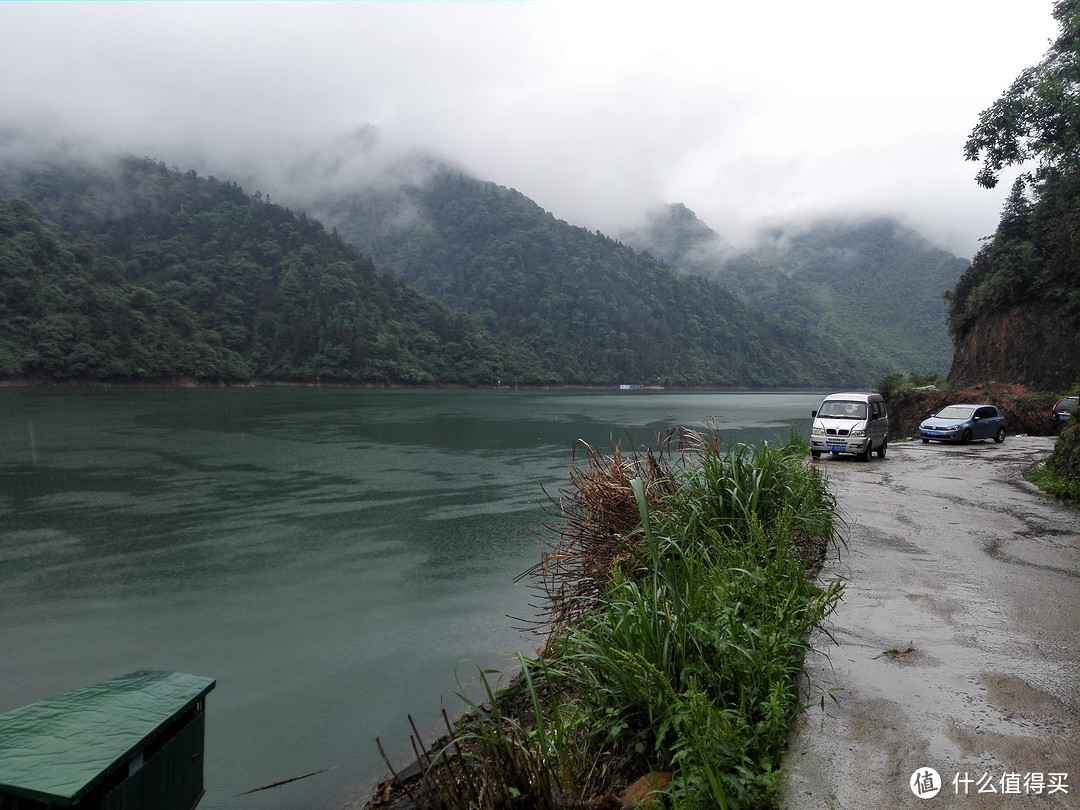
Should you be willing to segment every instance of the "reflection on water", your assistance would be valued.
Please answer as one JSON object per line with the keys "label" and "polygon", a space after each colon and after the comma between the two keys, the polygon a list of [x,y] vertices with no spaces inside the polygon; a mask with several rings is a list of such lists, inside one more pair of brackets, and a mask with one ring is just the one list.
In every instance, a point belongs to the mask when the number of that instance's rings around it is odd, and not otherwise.
{"label": "reflection on water", "polygon": [[[504,664],[502,653],[530,646],[509,616],[532,616],[529,587],[512,579],[539,559],[536,532],[545,521],[543,486],[552,492],[565,485],[574,442],[580,438],[604,451],[614,442],[652,446],[669,426],[714,424],[728,441],[758,442],[786,435],[790,424],[805,431],[821,395],[639,392],[409,391],[303,388],[223,390],[0,390],[0,606],[0,712],[137,669],[168,669],[215,677],[219,683],[208,699],[207,808],[328,808],[384,772],[373,743],[376,733],[399,758],[408,752],[407,713],[423,725],[436,720],[440,706],[459,707],[451,692],[475,682],[477,667]],[[255,787],[332,766],[333,771],[277,789],[231,798]]]}

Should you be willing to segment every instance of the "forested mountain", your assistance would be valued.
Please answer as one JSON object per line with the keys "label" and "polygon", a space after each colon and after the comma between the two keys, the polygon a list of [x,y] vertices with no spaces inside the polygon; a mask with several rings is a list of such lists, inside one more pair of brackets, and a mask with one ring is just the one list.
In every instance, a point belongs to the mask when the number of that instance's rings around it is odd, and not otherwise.
{"label": "forested mountain", "polygon": [[[689,260],[727,249],[716,235],[682,208],[682,230],[670,230],[663,246],[689,273],[601,234],[561,222],[517,191],[480,181],[430,159],[387,187],[328,182],[300,203],[312,215],[296,213],[228,182],[170,169],[155,161],[126,158],[113,165],[78,163],[0,164],[0,192],[25,200],[64,230],[65,251],[112,269],[116,295],[187,324],[178,334],[198,345],[181,353],[176,335],[158,340],[157,362],[121,362],[124,349],[107,342],[91,351],[120,354],[113,365],[44,365],[33,359],[34,336],[17,324],[52,315],[47,294],[28,321],[0,323],[11,349],[1,373],[150,378],[168,377],[403,383],[642,384],[721,386],[868,386],[890,371],[935,368],[927,350],[907,356],[893,349],[918,321],[902,321],[896,301],[919,297],[888,273],[893,266],[883,245],[903,239],[888,223],[824,235],[822,229],[784,239],[800,249],[731,256],[711,272]],[[94,345],[80,329],[69,329],[70,345]],[[929,290],[938,284],[929,266],[920,282]],[[855,325],[873,319],[876,331],[867,337]],[[886,258],[869,265],[860,258],[876,250]],[[336,226],[329,234],[319,220]]]}
{"label": "forested mountain", "polygon": [[612,238],[558,220],[520,193],[442,166],[415,180],[389,187],[359,186],[332,194],[316,192],[302,204],[381,265],[454,308],[475,315],[492,334],[534,349],[565,382],[624,383],[660,382],[679,385],[867,385],[889,369],[868,361],[837,340],[751,306],[713,279],[689,276]]}
{"label": "forested mountain", "polygon": [[[100,169],[82,163],[0,169],[0,191],[27,201],[3,200],[0,233],[0,374],[123,379],[191,378],[420,383],[443,382],[486,383],[500,378],[545,383],[552,377],[533,354],[492,341],[467,315],[456,313],[384,272],[317,222],[247,194],[236,184],[174,171],[151,160],[126,159]],[[49,218],[67,233],[42,220]]]}
{"label": "forested mountain", "polygon": [[720,280],[749,302],[803,328],[833,336],[872,361],[875,366],[890,371],[944,373],[949,367],[953,352],[942,294],[954,285],[969,263],[933,246],[911,230],[888,218],[857,221],[823,220],[802,228],[774,229],[762,233],[753,249],[737,252],[684,205],[674,205],[655,213],[646,227],[625,236],[630,242],[686,272]]}

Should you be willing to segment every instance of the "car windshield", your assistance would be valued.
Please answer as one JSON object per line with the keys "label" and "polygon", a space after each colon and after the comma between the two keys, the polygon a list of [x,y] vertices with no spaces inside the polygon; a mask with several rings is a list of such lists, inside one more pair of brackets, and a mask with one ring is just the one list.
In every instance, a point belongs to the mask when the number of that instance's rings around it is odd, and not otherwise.
{"label": "car windshield", "polygon": [[944,419],[968,419],[972,414],[974,409],[970,407],[958,406],[953,405],[945,408],[936,414],[936,417]]}
{"label": "car windshield", "polygon": [[863,402],[831,400],[823,403],[818,413],[818,417],[858,419],[861,420],[866,418],[867,410],[867,405]]}

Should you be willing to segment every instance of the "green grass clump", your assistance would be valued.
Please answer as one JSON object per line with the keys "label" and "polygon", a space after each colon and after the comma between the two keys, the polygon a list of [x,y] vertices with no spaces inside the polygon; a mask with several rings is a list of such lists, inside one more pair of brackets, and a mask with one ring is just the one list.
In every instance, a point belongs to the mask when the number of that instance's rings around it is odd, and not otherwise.
{"label": "green grass clump", "polygon": [[1080,503],[1080,420],[1074,419],[1072,424],[1065,428],[1056,441],[1051,455],[1043,462],[1035,465],[1025,473],[1025,478],[1047,493],[1060,498]]}
{"label": "green grass clump", "polygon": [[[552,635],[538,660],[521,660],[523,673],[502,691],[488,687],[488,703],[475,705],[453,734],[457,769],[441,766],[443,789],[428,792],[428,807],[580,808],[619,794],[626,785],[648,772],[670,772],[669,805],[678,810],[702,808],[761,808],[774,806],[780,784],[778,768],[790,724],[802,707],[798,680],[812,630],[825,620],[843,593],[838,581],[822,589],[812,581],[826,544],[833,538],[836,505],[818,468],[808,464],[796,438],[783,446],[725,446],[716,435],[681,431],[673,439],[674,459],[590,455],[588,468],[558,502],[564,519],[538,573],[541,590],[554,602]],[[440,772],[437,759],[427,772]],[[576,579],[564,583],[560,571]]]}

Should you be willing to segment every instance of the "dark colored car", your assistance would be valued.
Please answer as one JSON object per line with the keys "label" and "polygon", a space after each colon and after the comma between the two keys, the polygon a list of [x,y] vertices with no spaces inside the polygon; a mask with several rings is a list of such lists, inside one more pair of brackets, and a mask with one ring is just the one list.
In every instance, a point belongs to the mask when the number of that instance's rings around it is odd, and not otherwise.
{"label": "dark colored car", "polygon": [[1051,413],[1051,420],[1055,425],[1063,427],[1068,423],[1072,412],[1080,403],[1080,397],[1072,396],[1058,400],[1053,407]]}
{"label": "dark colored car", "polygon": [[919,428],[919,435],[923,442],[927,443],[932,440],[966,443],[976,439],[992,439],[999,443],[1004,441],[1006,434],[1005,419],[996,406],[982,404],[956,404],[948,406],[922,422]]}

